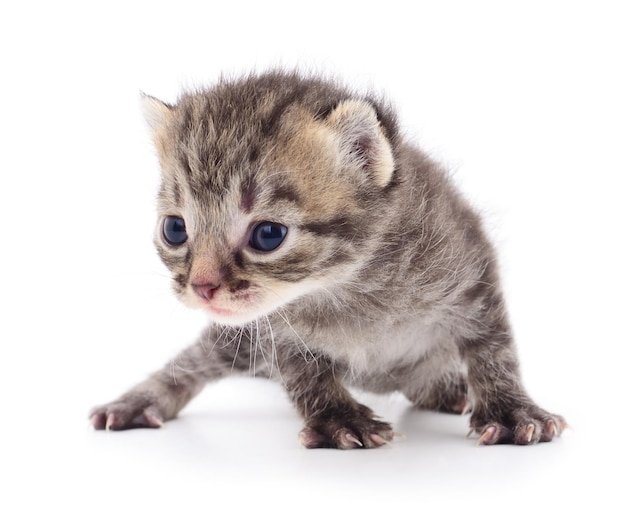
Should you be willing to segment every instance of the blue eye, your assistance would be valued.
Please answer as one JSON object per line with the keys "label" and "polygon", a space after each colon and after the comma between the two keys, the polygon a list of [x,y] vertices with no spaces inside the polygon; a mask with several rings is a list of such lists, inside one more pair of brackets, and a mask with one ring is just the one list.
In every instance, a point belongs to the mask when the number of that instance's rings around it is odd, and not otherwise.
{"label": "blue eye", "polygon": [[168,216],[164,219],[163,226],[163,237],[167,243],[173,246],[177,246],[183,244],[188,238],[186,231],[185,222],[181,217]]}
{"label": "blue eye", "polygon": [[262,222],[255,227],[250,238],[250,244],[252,248],[264,252],[272,251],[278,248],[283,241],[287,234],[288,228],[282,224],[267,222]]}

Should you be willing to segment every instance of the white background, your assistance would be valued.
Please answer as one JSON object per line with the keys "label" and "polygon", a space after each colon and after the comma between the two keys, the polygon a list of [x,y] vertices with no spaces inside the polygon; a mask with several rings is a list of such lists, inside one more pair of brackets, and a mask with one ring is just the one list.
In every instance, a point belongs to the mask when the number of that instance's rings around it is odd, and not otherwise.
{"label": "white background", "polygon": [[[618,2],[352,2],[310,2],[26,2],[6,4],[0,12],[0,169],[1,277],[0,475],[3,479],[0,516],[6,519],[189,519],[244,519],[256,513],[286,519],[352,518],[425,519],[564,519],[580,513],[598,519],[623,519],[624,420],[622,415],[624,360],[624,195],[626,119],[625,19]],[[160,431],[92,432],[86,421],[89,407],[110,400],[160,366],[195,337],[205,318],[178,305],[151,243],[158,171],[138,105],[139,90],[173,102],[183,87],[211,83],[223,72],[238,73],[279,64],[335,74],[357,87],[385,92],[397,105],[405,132],[447,165],[468,196],[485,215],[501,253],[502,269],[527,387],[541,405],[566,416],[573,428],[556,442],[532,447],[477,447],[465,437],[469,418],[414,411],[399,397],[360,396],[407,437],[377,451],[306,451],[296,443],[301,423],[279,386],[258,380],[230,379],[208,387],[176,420]]]}

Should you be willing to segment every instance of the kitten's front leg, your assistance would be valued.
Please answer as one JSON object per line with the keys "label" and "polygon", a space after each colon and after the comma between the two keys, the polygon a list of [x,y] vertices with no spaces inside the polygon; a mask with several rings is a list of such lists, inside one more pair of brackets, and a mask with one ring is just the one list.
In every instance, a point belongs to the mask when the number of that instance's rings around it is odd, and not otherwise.
{"label": "kitten's front leg", "polygon": [[114,401],[94,408],[88,416],[95,429],[119,430],[137,427],[159,428],[164,422],[174,418],[187,403],[200,392],[207,382],[218,379],[248,364],[249,340],[243,331],[238,331],[231,328],[221,328],[209,327],[197,342],[185,350],[174,360],[142,382],[132,388]]}
{"label": "kitten's front leg", "polygon": [[562,417],[547,412],[535,404],[523,388],[521,381],[518,362],[507,321],[503,314],[496,314],[485,324],[491,324],[479,338],[465,341],[460,347],[468,365],[468,381],[472,395],[473,410],[470,422],[471,430],[479,434],[479,444],[490,445],[500,443],[510,443],[525,445],[550,441],[555,437],[559,436],[567,425]]}
{"label": "kitten's front leg", "polygon": [[288,374],[282,374],[285,386],[293,402],[305,421],[305,426],[300,435],[300,443],[307,448],[337,448],[342,449],[365,448],[375,448],[388,443],[393,439],[394,433],[390,424],[376,419],[372,410],[356,401],[335,377],[331,362],[322,357],[309,362],[297,356],[297,363],[291,362],[292,366]]}

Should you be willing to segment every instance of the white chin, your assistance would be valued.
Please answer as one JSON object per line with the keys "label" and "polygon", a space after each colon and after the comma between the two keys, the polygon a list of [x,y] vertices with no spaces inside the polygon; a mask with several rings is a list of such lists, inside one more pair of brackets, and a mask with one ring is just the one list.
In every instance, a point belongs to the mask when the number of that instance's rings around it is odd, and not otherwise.
{"label": "white chin", "polygon": [[226,314],[222,312],[218,313],[214,312],[210,310],[206,310],[211,320],[212,321],[218,324],[233,326],[242,326],[248,324],[258,318],[261,315],[244,314],[238,313]]}
{"label": "white chin", "polygon": [[267,314],[254,309],[243,309],[231,310],[227,308],[223,308],[212,306],[209,304],[204,304],[201,307],[209,316],[213,322],[220,324],[232,326],[242,326],[253,322],[261,316]]}
{"label": "white chin", "polygon": [[225,325],[240,326],[247,324],[253,321],[263,314],[252,309],[241,309],[232,310],[225,306],[221,307],[213,303],[209,303],[192,295],[186,294],[180,300],[188,307],[194,309],[199,309],[203,311],[208,315],[212,322]]}

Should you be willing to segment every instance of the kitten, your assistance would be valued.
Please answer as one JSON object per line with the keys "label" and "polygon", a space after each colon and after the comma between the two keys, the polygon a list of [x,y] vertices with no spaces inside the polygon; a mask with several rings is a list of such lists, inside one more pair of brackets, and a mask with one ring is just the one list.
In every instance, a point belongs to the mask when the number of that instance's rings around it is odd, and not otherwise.
{"label": "kitten", "polygon": [[121,429],[137,426],[158,427],[175,416],[209,382],[233,373],[253,373],[280,381],[305,422],[299,438],[305,447],[370,448],[389,443],[394,429],[349,395],[346,384],[381,393],[399,391],[420,408],[459,413],[472,411],[470,423],[481,444],[510,443],[525,445],[554,439],[566,426],[564,419],[538,408],[523,388],[493,251],[477,216],[457,192],[442,169],[400,135],[394,112],[380,100],[356,94],[332,82],[278,71],[221,82],[209,89],[183,95],[175,106],[145,95],[142,101],[163,171],[154,241],[160,257],[172,273],[174,291],[185,304],[206,310],[211,322],[198,341],[169,364],[113,402],[94,409],[89,416],[95,429]]}

